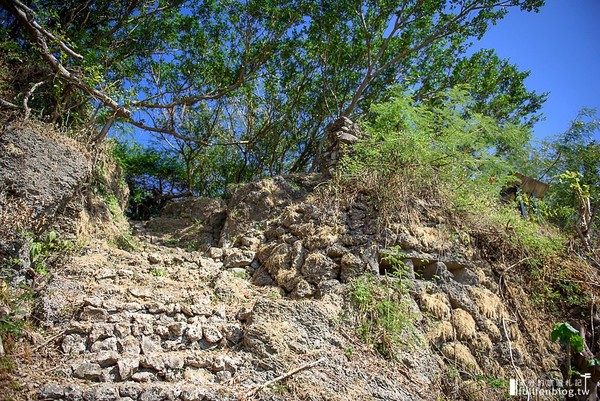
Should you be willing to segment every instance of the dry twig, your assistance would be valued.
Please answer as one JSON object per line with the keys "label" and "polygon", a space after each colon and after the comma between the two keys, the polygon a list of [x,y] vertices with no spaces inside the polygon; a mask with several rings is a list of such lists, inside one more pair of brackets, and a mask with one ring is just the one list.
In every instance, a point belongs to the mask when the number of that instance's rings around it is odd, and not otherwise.
{"label": "dry twig", "polygon": [[303,370],[309,369],[314,367],[323,362],[326,358],[321,358],[321,359],[302,365],[286,373],[264,383],[260,385],[254,387],[249,390],[241,396],[241,400],[245,400],[254,395],[265,388],[275,383],[288,378],[297,373]]}

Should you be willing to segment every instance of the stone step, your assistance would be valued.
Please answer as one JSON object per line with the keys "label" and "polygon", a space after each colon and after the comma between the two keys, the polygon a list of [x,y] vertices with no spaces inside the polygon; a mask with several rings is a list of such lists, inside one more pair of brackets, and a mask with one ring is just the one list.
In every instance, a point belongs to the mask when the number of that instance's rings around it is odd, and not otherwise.
{"label": "stone step", "polygon": [[[39,392],[39,399],[48,400],[83,401],[111,401],[115,400],[128,401],[202,401],[221,400],[226,399],[222,394],[228,390],[214,386],[208,387],[192,383],[175,384],[171,383],[140,383],[130,382],[118,384],[114,383],[104,383],[91,385],[79,383],[50,382],[42,386]],[[218,391],[222,395],[217,395]]]}
{"label": "stone step", "polygon": [[78,379],[82,382],[122,382],[131,381],[140,383],[157,382],[170,382],[219,383],[231,379],[243,363],[242,359],[227,354],[220,350],[209,351],[193,350],[164,352],[159,351],[143,354],[121,354],[115,351],[101,351],[94,353],[89,353],[70,360],[63,368],[59,369],[62,376]]}

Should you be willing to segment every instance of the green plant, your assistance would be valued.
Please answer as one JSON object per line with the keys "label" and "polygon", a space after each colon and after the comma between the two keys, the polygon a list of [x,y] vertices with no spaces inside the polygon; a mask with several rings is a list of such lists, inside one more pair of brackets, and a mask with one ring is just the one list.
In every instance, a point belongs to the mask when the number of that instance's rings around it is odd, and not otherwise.
{"label": "green plant", "polygon": [[58,233],[52,230],[37,238],[35,238],[30,234],[26,235],[30,241],[30,259],[33,267],[36,272],[45,275],[48,273],[48,264],[50,261],[62,256],[66,253],[72,251],[75,247],[72,241],[60,239]]}
{"label": "green plant", "polygon": [[149,273],[151,275],[155,277],[165,277],[167,276],[167,272],[165,269],[156,267],[152,269],[151,269]]}
{"label": "green plant", "polygon": [[552,331],[551,336],[552,341],[555,342],[558,340],[564,345],[576,352],[582,352],[584,348],[584,341],[579,332],[570,323],[565,322],[555,324]]}
{"label": "green plant", "polygon": [[272,384],[271,383],[270,387],[274,393],[281,396],[282,395],[289,393],[289,389],[287,385],[283,382],[276,382]]}
{"label": "green plant", "polygon": [[129,229],[118,234],[114,240],[116,247],[122,250],[129,251],[136,251],[139,247],[137,242]]}
{"label": "green plant", "polygon": [[509,387],[509,380],[488,375],[476,375],[475,378],[477,382],[482,383],[486,383],[491,387],[498,390],[507,390]]}
{"label": "green plant", "polygon": [[357,334],[366,342],[376,348],[381,355],[390,359],[394,359],[398,350],[399,345],[407,340],[406,334],[414,335],[414,327],[411,322],[414,316],[410,303],[410,297],[408,293],[410,286],[406,279],[406,271],[401,260],[402,255],[393,255],[389,259],[392,263],[392,271],[383,277],[377,277],[370,274],[359,277],[352,282],[349,289],[350,301]]}
{"label": "green plant", "polygon": [[232,271],[232,273],[234,277],[244,280],[249,280],[251,277],[250,273],[246,270],[239,270],[237,269]]}

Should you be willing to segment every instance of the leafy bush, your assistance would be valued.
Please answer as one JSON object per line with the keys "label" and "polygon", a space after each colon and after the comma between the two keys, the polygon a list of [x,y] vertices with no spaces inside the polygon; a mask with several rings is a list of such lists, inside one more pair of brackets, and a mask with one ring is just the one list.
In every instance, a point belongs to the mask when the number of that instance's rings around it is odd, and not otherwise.
{"label": "leafy bush", "polygon": [[475,209],[488,205],[511,178],[507,157],[516,153],[529,139],[528,132],[510,124],[500,125],[493,119],[472,111],[473,101],[459,88],[446,93],[435,102],[415,105],[410,96],[402,92],[396,91],[389,102],[373,106],[370,111],[370,118],[363,125],[369,135],[357,144],[342,161],[342,180],[355,185],[374,196],[378,207],[384,218],[397,217],[409,219],[412,201],[416,199],[432,199],[458,210]]}

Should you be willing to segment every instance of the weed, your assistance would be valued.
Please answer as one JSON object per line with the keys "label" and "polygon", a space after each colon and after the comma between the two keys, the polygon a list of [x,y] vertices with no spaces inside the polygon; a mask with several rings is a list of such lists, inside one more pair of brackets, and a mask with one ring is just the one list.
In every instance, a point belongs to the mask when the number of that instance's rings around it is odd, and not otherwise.
{"label": "weed", "polygon": [[245,270],[234,270],[232,273],[234,277],[244,280],[250,280],[251,276],[249,272]]}
{"label": "weed", "polygon": [[115,246],[119,249],[127,251],[135,251],[140,247],[130,231],[126,231],[118,235],[115,239]]}
{"label": "weed", "polygon": [[278,395],[283,395],[289,393],[289,389],[287,385],[285,383],[281,382],[275,382],[270,386],[273,392]]}
{"label": "weed", "polygon": [[169,239],[164,241],[165,245],[171,246],[175,246],[179,244],[180,242],[180,240],[175,238],[171,238]]}
{"label": "weed", "polygon": [[185,245],[185,249],[190,252],[198,249],[200,244],[200,241],[194,241],[190,242]]}
{"label": "weed", "polygon": [[489,387],[500,390],[507,390],[509,387],[509,381],[505,379],[500,378],[488,375],[476,375],[475,378],[478,383],[485,383],[489,385]]}
{"label": "weed", "polygon": [[34,269],[38,274],[47,275],[48,271],[48,263],[63,255],[68,252],[72,251],[75,247],[72,241],[60,239],[58,234],[55,230],[51,230],[35,240],[32,234],[26,234],[26,236],[30,242],[30,259]]}
{"label": "weed", "polygon": [[165,269],[159,268],[154,268],[150,270],[149,274],[155,277],[165,277],[167,276],[167,272]]}
{"label": "weed", "polygon": [[401,261],[402,255],[391,252],[388,260],[392,265],[393,271],[381,279],[370,274],[358,278],[350,285],[350,305],[353,311],[357,334],[367,343],[373,346],[383,356],[390,359],[394,359],[399,345],[405,340],[405,332],[414,333],[414,327],[411,322],[414,314],[411,308],[408,292],[409,284],[405,278],[407,273],[404,265]]}

